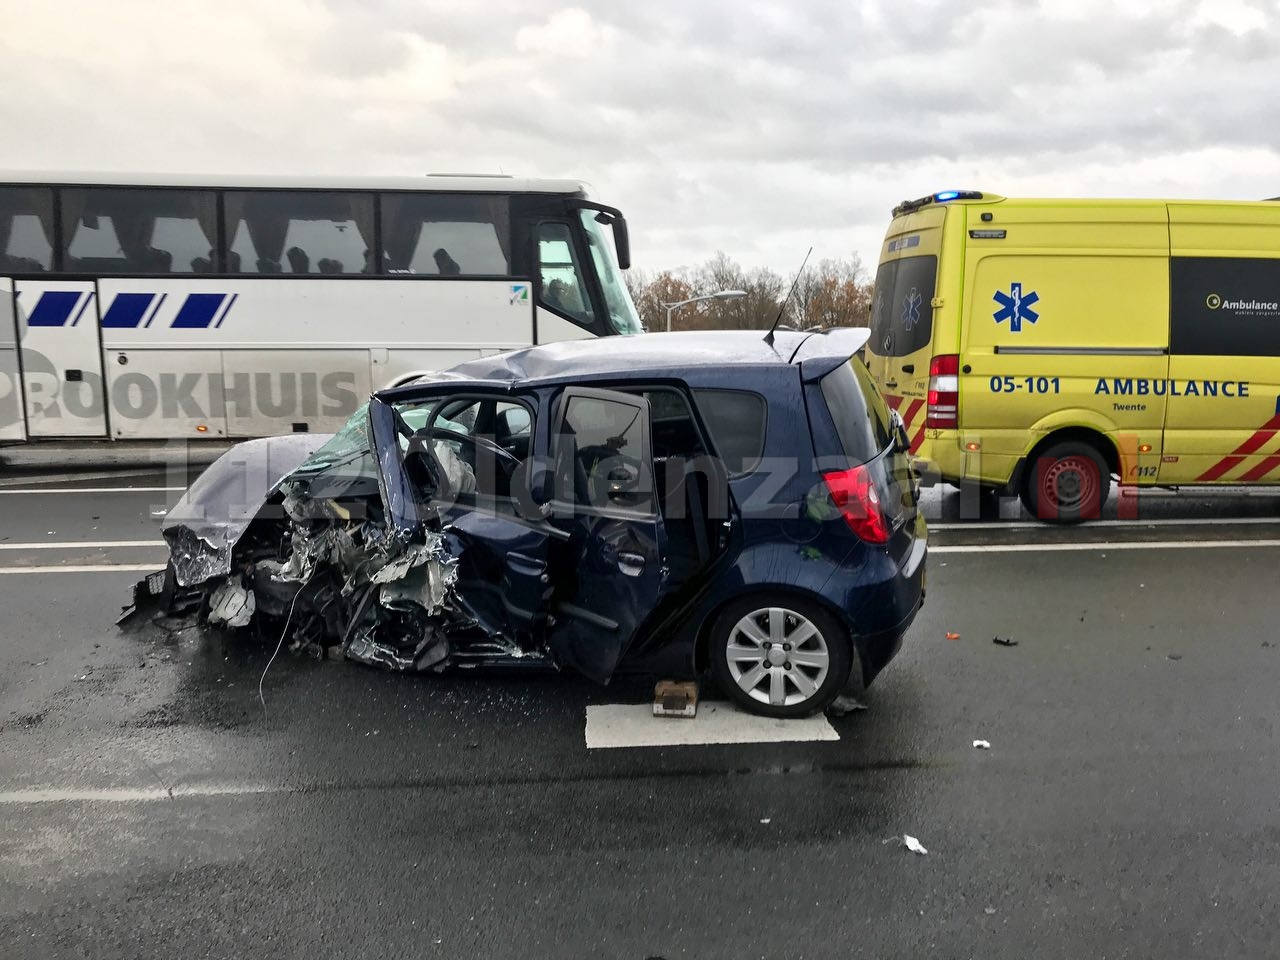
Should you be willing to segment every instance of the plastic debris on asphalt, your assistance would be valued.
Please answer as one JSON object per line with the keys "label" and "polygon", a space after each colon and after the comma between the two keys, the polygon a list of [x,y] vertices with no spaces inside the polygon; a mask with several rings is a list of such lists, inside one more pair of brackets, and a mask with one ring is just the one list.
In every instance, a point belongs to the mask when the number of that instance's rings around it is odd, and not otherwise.
{"label": "plastic debris on asphalt", "polygon": [[1011,638],[1004,638],[997,636],[992,639],[993,644],[1010,647],[1018,645],[1018,641]]}
{"label": "plastic debris on asphalt", "polygon": [[945,634],[945,638],[950,641],[960,640],[960,634],[953,632],[948,632]]}
{"label": "plastic debris on asphalt", "polygon": [[899,843],[904,846],[910,851],[919,855],[925,855],[929,852],[920,842],[917,838],[909,835],[904,835],[898,836],[896,835],[881,842],[885,844],[892,843]]}
{"label": "plastic debris on asphalt", "polygon": [[972,743],[973,747],[977,749],[987,750],[991,749],[991,745],[989,741],[980,739],[975,739]]}

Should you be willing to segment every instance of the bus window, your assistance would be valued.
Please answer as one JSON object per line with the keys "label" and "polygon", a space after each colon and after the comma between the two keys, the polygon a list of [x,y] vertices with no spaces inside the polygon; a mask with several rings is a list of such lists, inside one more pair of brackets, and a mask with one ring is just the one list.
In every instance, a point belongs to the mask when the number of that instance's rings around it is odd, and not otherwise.
{"label": "bus window", "polygon": [[225,193],[226,236],[229,241],[227,272],[253,274],[317,274],[346,275],[366,273],[374,257],[373,200],[369,194],[304,191],[277,192],[257,191]]}
{"label": "bus window", "polygon": [[509,198],[501,195],[415,194],[385,194],[380,197],[382,238],[388,272],[426,275],[509,276],[511,239]]}
{"label": "bus window", "polygon": [[545,222],[539,225],[540,293],[540,304],[582,325],[589,326],[594,323],[594,315],[590,305],[590,297],[584,283],[580,264],[576,255],[570,225],[558,222]]}
{"label": "bus window", "polygon": [[208,272],[216,233],[216,205],[213,193],[181,190],[92,188],[62,190],[62,216],[64,244],[64,269],[69,272],[110,273],[177,273]]}
{"label": "bus window", "polygon": [[54,232],[52,190],[42,188],[0,187],[0,273],[44,272],[52,269]]}

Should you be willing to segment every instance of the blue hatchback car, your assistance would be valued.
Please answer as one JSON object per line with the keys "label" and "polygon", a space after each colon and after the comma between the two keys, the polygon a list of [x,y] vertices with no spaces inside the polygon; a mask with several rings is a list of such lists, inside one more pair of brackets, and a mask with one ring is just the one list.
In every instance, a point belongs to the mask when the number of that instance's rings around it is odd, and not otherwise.
{"label": "blue hatchback car", "polygon": [[[399,670],[428,671],[546,661],[605,683],[620,669],[680,678],[710,677],[741,707],[772,717],[796,717],[824,708],[844,689],[864,687],[893,657],[924,598],[927,539],[904,434],[857,358],[868,332],[678,333],[558,343],[485,358],[377,395],[342,431],[323,443],[291,436],[237,446],[195,483],[164,524],[172,558],[166,575],[149,577],[136,591],[218,626],[237,628],[261,618],[283,619],[293,644]],[[245,475],[260,477],[253,491],[236,482]]]}

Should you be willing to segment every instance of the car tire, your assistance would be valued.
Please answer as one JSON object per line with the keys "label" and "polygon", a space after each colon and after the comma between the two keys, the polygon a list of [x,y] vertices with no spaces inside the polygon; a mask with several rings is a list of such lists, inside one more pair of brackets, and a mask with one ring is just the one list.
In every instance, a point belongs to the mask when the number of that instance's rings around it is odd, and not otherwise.
{"label": "car tire", "polygon": [[844,687],[850,674],[853,650],[849,632],[839,620],[815,601],[787,594],[760,593],[731,602],[717,616],[711,628],[708,650],[711,673],[718,686],[735,704],[752,713],[775,718],[796,718],[810,715],[826,707]]}
{"label": "car tire", "polygon": [[1021,487],[1021,499],[1028,512],[1034,517],[1046,522],[1069,523],[1098,518],[1109,495],[1111,479],[1109,468],[1100,452],[1091,444],[1081,441],[1066,441],[1050,446],[1027,463]]}

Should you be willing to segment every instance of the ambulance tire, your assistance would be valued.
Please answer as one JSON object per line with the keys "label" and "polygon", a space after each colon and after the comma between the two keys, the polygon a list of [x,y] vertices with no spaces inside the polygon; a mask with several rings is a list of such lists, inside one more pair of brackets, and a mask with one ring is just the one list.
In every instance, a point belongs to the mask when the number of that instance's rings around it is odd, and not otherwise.
{"label": "ambulance tire", "polygon": [[1109,495],[1111,479],[1110,470],[1102,454],[1091,444],[1075,439],[1051,445],[1027,463],[1023,476],[1021,499],[1028,512],[1041,521],[1061,523],[1076,523],[1089,519],[1097,519]]}

